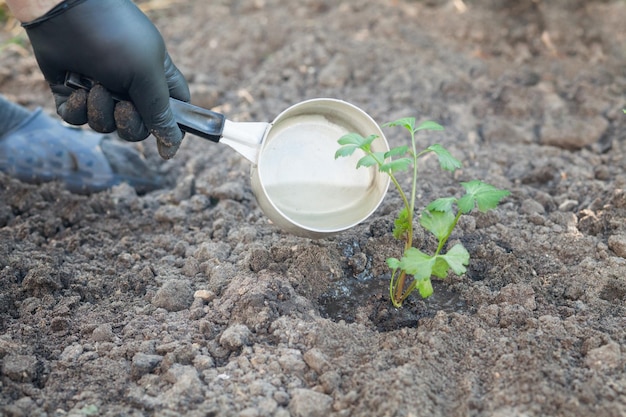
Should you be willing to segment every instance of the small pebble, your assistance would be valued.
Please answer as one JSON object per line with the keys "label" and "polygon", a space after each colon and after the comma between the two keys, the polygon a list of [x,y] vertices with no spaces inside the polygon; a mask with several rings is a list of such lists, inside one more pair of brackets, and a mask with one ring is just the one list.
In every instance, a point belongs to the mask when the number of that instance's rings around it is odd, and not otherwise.
{"label": "small pebble", "polygon": [[216,294],[212,291],[208,290],[197,290],[194,294],[194,298],[199,298],[208,303],[209,302],[216,298]]}

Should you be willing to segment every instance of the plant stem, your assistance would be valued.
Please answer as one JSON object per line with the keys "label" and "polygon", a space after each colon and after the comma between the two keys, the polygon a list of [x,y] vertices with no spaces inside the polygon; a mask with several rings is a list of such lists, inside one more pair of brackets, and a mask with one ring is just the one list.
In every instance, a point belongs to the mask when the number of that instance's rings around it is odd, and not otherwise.
{"label": "plant stem", "polygon": [[[419,156],[417,152],[415,137],[415,131],[411,131],[412,154],[413,156],[413,180],[410,205],[409,212],[409,216],[411,228],[410,227],[411,232],[413,228],[413,223],[412,223],[415,206],[416,195],[417,191],[418,160]],[[412,239],[408,244],[409,249],[412,245]],[[411,233],[411,239],[412,237],[412,231]]]}
{"label": "plant stem", "polygon": [[[415,138],[415,131],[411,131],[411,138],[413,162],[413,173],[411,195],[410,200],[408,200],[400,185],[393,175],[390,174],[392,180],[396,186],[403,200],[407,211],[409,227],[407,232],[404,250],[405,252],[412,247],[413,235],[413,220],[417,190],[418,160],[420,154],[417,153]],[[392,274],[390,286],[390,294],[392,303],[395,307],[399,308],[408,295],[412,292],[415,287],[415,282],[411,283],[405,294],[404,288],[406,281],[406,272],[401,270],[396,280]]]}
{"label": "plant stem", "polygon": [[415,280],[413,280],[407,289],[402,295],[399,302],[400,304],[401,305],[415,289],[417,285],[417,281]]}
{"label": "plant stem", "polygon": [[[397,280],[395,276],[395,275],[397,271],[393,271],[392,274],[389,290],[390,294],[390,298],[392,303],[394,307],[399,308],[402,306],[402,302],[396,300],[397,296],[396,291],[398,287],[397,286]],[[400,269],[400,275],[402,275],[402,271]],[[394,285],[394,282],[396,282],[396,285]],[[398,279],[400,278],[399,276]]]}
{"label": "plant stem", "polygon": [[[410,207],[409,202],[406,195],[402,189],[399,183],[395,177],[392,173],[387,174],[389,175],[392,181],[396,187],[402,199],[406,209],[410,211]],[[411,241],[412,239],[412,228],[410,228],[411,236]],[[412,217],[410,213],[408,214]]]}
{"label": "plant stem", "polygon": [[392,302],[395,307],[401,307],[402,305],[404,288],[406,280],[406,271],[401,270],[397,280],[394,293],[392,298]]}

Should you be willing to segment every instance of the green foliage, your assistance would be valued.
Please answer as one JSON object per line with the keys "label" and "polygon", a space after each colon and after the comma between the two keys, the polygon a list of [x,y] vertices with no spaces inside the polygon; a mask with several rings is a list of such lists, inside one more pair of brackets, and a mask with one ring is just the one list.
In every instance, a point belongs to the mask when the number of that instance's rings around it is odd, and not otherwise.
{"label": "green foliage", "polygon": [[[452,156],[449,151],[439,144],[432,145],[417,153],[415,137],[416,133],[423,130],[440,131],[444,128],[436,122],[426,121],[416,126],[415,118],[409,117],[384,124],[383,127],[402,127],[411,134],[411,146],[398,146],[386,152],[372,152],[371,145],[379,136],[375,135],[364,137],[356,133],[349,133],[338,140],[340,147],[335,154],[335,158],[350,156],[358,149],[365,154],[357,163],[357,168],[376,166],[380,171],[389,175],[403,201],[404,205],[394,222],[393,237],[406,243],[401,259],[391,257],[386,260],[392,272],[390,287],[390,295],[393,305],[399,308],[405,299],[416,289],[424,299],[433,294],[431,277],[446,278],[451,271],[458,275],[464,274],[470,259],[470,255],[463,245],[458,243],[444,252],[446,244],[461,216],[469,213],[476,208],[482,212],[494,209],[509,192],[477,180],[460,183],[466,193],[459,198],[453,196],[436,199],[425,207],[419,218],[420,225],[438,239],[438,246],[434,254],[430,255],[413,246],[413,219],[415,208],[419,158],[429,153],[433,153],[437,156],[441,169],[451,172],[462,167],[461,162]],[[412,170],[412,187],[410,195],[404,192],[396,177],[396,173]],[[407,286],[406,277],[413,277]]]}
{"label": "green foliage", "polygon": [[4,24],[5,23],[8,21],[9,17],[9,13],[8,6],[3,2],[4,3],[0,3],[0,23]]}
{"label": "green foliage", "polygon": [[[27,38],[23,31],[16,31],[19,27],[19,22],[12,16],[6,3],[0,0],[0,25],[2,25],[1,30],[10,37],[2,42],[0,42],[0,52],[1,52],[10,47],[18,46],[24,49],[27,45]],[[16,33],[15,35],[11,36],[12,33]]]}
{"label": "green foliage", "polygon": [[438,156],[440,165],[442,169],[452,172],[457,169],[462,167],[461,162],[456,159],[444,148],[440,144],[435,144],[428,147],[426,151],[434,152]]}
{"label": "green foliage", "polygon": [[507,190],[500,190],[491,185],[475,180],[468,182],[462,182],[461,185],[465,188],[466,194],[456,202],[463,215],[468,213],[474,208],[475,204],[482,213],[495,208],[504,197],[510,194]]}
{"label": "green foliage", "polygon": [[404,239],[407,235],[411,228],[411,219],[409,215],[408,211],[405,206],[399,213],[397,217],[394,221],[394,225],[393,234],[394,237],[399,240]]}

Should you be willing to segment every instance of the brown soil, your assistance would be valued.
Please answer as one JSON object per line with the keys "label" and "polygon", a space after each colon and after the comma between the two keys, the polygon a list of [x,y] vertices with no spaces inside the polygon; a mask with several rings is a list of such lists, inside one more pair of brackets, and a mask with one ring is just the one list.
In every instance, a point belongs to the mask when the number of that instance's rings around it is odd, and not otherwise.
{"label": "brown soil", "polygon": [[[625,1],[363,0],[357,2],[256,0],[167,2],[148,12],[164,35],[173,59],[189,79],[194,104],[221,111],[234,121],[268,121],[294,103],[313,97],[335,97],[354,103],[381,123],[407,116],[439,121],[447,130],[419,137],[423,146],[439,141],[465,164],[455,175],[442,174],[433,161],[425,164],[419,192],[422,203],[458,191],[458,182],[478,178],[513,192],[496,212],[466,216],[452,238],[467,247],[472,259],[466,275],[435,283],[435,296],[425,301],[414,295],[401,310],[390,307],[385,259],[401,249],[389,234],[401,200],[391,192],[379,210],[364,223],[335,237],[315,241],[285,234],[268,222],[254,199],[249,182],[249,163],[229,148],[188,136],[174,160],[160,161],[153,138],[142,144],[146,155],[170,181],[167,189],[139,196],[126,184],[89,197],[66,193],[59,184],[28,185],[0,175],[0,415],[5,416],[585,416],[626,416],[626,169],[626,97]],[[11,44],[1,49],[0,86],[2,93],[30,107],[41,106],[52,112],[52,100],[27,45]],[[387,130],[392,147],[408,140],[401,130]],[[421,234],[417,243],[428,250],[434,242]],[[14,35],[4,30],[2,41]]]}

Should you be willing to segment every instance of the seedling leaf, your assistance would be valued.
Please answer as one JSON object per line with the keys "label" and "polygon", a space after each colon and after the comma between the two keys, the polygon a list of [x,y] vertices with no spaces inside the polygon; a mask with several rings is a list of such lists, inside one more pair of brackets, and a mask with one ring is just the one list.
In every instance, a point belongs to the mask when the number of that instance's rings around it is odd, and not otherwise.
{"label": "seedling leaf", "polygon": [[375,165],[377,165],[377,162],[375,158],[371,155],[367,155],[363,157],[357,162],[357,168],[362,167],[369,167]]}
{"label": "seedling leaf", "polygon": [[418,290],[422,298],[426,298],[430,297],[433,293],[434,292],[433,290],[432,283],[430,279],[423,279],[418,282],[417,285]]}
{"label": "seedling leaf", "polygon": [[450,268],[448,264],[445,259],[441,256],[437,256],[432,270],[432,274],[439,278],[443,279],[447,277],[448,273],[448,271]]}
{"label": "seedling leaf", "polygon": [[408,146],[401,146],[390,149],[387,153],[384,154],[385,158],[388,158],[396,156],[402,156],[406,154],[408,150]]}
{"label": "seedling leaf", "polygon": [[429,278],[432,274],[432,270],[436,259],[418,250],[417,248],[411,247],[405,251],[404,255],[400,261],[400,268],[408,274],[413,276],[418,281]]}
{"label": "seedling leaf", "polygon": [[427,211],[429,210],[423,212],[420,218],[420,224],[426,229],[435,235],[438,239],[440,241],[447,238],[450,234],[451,229],[454,225],[455,221],[455,214],[451,211]]}
{"label": "seedling leaf", "polygon": [[451,248],[446,254],[440,255],[454,272],[455,274],[460,275],[464,274],[466,270],[465,266],[469,264],[470,253],[469,253],[462,244],[458,243]]}
{"label": "seedling leaf", "polygon": [[426,208],[426,210],[431,211],[439,211],[443,212],[452,211],[453,204],[458,200],[454,197],[449,197],[445,198],[440,198],[430,203]]}
{"label": "seedling leaf", "polygon": [[380,166],[380,171],[388,173],[398,172],[407,170],[411,166],[414,161],[410,158],[401,158],[388,162]]}
{"label": "seedling leaf", "polygon": [[407,118],[398,119],[398,120],[384,124],[383,127],[393,127],[400,126],[405,128],[410,132],[413,134],[415,131],[415,118],[411,117],[407,117]]}
{"label": "seedling leaf", "polygon": [[370,135],[366,138],[359,134],[352,132],[354,133],[349,133],[341,137],[337,142],[341,145],[355,145],[360,148],[362,148],[367,145],[370,145],[378,136],[374,134]]}
{"label": "seedling leaf", "polygon": [[428,147],[427,150],[434,152],[438,157],[441,168],[448,171],[453,171],[457,169],[462,167],[461,162],[455,158],[442,146],[438,144],[435,144]]}
{"label": "seedling leaf", "polygon": [[422,130],[427,130],[440,131],[444,130],[443,126],[433,121],[423,121],[418,127],[414,129],[414,133],[415,132]]}
{"label": "seedling leaf", "polygon": [[393,236],[399,240],[403,239],[410,229],[412,225],[408,211],[405,206],[399,213],[397,218],[395,219],[394,223]]}
{"label": "seedling leaf", "polygon": [[360,159],[357,163],[357,168],[362,167],[360,166],[367,167],[379,165],[378,166],[382,165],[384,158],[384,152],[376,152],[367,155]]}
{"label": "seedling leaf", "polygon": [[397,258],[389,257],[391,258],[387,258],[386,261],[387,264],[390,268],[391,269],[395,271],[396,270],[400,267],[400,260],[397,259]]}
{"label": "seedling leaf", "polygon": [[335,155],[335,159],[337,159],[340,157],[347,157],[353,154],[355,150],[360,148],[356,145],[346,145],[341,147],[336,151]]}
{"label": "seedling leaf", "polygon": [[491,185],[478,180],[474,180],[469,182],[462,182],[461,185],[466,189],[466,194],[457,201],[458,209],[464,214],[468,214],[476,205],[481,212],[485,212],[496,207],[502,199],[510,194],[510,192],[506,190],[501,190]]}

